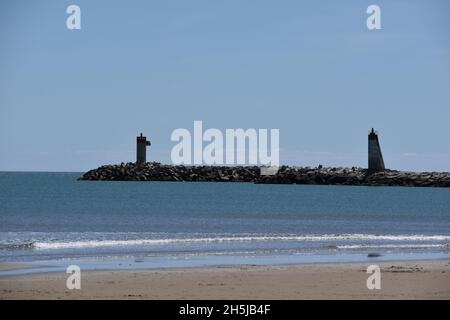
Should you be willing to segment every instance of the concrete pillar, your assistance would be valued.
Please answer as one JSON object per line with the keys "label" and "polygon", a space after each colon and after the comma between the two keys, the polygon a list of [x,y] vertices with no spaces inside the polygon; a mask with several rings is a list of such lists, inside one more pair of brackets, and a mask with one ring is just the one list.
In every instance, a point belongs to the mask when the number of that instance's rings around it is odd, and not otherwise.
{"label": "concrete pillar", "polygon": [[146,137],[142,135],[142,132],[137,138],[137,151],[136,156],[137,154],[136,163],[138,164],[142,164],[146,163],[146,147],[151,145],[150,141],[147,141]]}
{"label": "concrete pillar", "polygon": [[385,171],[385,167],[383,158],[380,145],[379,142],[377,133],[375,132],[373,128],[372,129],[368,136],[368,171],[371,173],[376,172]]}

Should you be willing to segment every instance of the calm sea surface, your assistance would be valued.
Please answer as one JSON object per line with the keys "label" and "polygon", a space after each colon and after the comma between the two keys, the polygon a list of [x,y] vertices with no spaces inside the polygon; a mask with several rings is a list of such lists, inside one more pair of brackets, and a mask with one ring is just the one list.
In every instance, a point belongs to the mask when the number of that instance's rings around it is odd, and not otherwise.
{"label": "calm sea surface", "polygon": [[[70,263],[78,263],[88,268],[123,268],[197,266],[203,265],[372,261],[397,259],[450,258],[450,189],[432,188],[370,187],[295,185],[257,185],[249,183],[101,182],[77,181],[81,173],[22,173],[0,172],[0,262],[33,262],[61,268]],[[368,253],[381,254],[376,258],[367,258]]]}

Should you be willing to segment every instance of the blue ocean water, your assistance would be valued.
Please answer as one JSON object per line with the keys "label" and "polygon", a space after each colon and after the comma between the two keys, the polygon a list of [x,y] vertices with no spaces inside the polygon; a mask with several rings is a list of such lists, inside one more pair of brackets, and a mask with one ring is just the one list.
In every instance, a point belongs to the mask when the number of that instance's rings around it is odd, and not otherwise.
{"label": "blue ocean water", "polygon": [[367,261],[369,252],[381,255],[378,259],[448,258],[450,253],[450,189],[385,187],[292,185],[264,185],[247,183],[125,182],[76,181],[82,173],[26,173],[0,172],[0,262],[29,262],[60,266],[76,261],[92,268],[129,267],[149,266],[161,267],[235,264]]}

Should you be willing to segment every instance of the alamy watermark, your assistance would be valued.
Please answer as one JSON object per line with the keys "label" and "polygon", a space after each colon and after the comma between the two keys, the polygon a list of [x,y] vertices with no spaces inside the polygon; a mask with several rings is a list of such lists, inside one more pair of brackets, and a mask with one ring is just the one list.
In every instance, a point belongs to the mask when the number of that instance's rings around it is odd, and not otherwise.
{"label": "alamy watermark", "polygon": [[171,159],[174,164],[195,165],[258,165],[264,168],[263,174],[272,174],[276,173],[279,165],[279,129],[270,129],[270,137],[269,134],[269,129],[226,129],[225,132],[215,128],[210,128],[204,131],[202,121],[194,121],[193,134],[190,130],[183,128],[179,128],[174,130],[171,135],[171,140],[178,143],[171,149]]}
{"label": "alamy watermark", "polygon": [[67,267],[66,272],[66,273],[70,274],[66,281],[66,285],[67,289],[71,290],[75,289],[80,290],[81,288],[81,270],[79,266],[77,265],[71,265]]}
{"label": "alamy watermark", "polygon": [[380,290],[381,288],[381,271],[379,266],[377,265],[368,265],[366,273],[371,274],[368,278],[366,282],[366,285],[369,290],[373,290],[375,289]]}
{"label": "alamy watermark", "polygon": [[[81,8],[75,4],[67,6],[66,13],[70,15],[66,18],[66,26],[68,30],[81,30]],[[369,30],[381,30],[381,10],[378,5],[372,4],[367,7],[366,12],[369,16],[366,21],[366,25]]]}
{"label": "alamy watermark", "polygon": [[69,15],[66,20],[66,26],[68,30],[80,30],[81,28],[81,10],[79,6],[77,5],[72,4],[67,7],[66,12]]}
{"label": "alamy watermark", "polygon": [[366,13],[371,15],[366,19],[366,25],[369,30],[380,30],[381,28],[381,10],[379,6],[377,5],[371,5],[367,7]]}

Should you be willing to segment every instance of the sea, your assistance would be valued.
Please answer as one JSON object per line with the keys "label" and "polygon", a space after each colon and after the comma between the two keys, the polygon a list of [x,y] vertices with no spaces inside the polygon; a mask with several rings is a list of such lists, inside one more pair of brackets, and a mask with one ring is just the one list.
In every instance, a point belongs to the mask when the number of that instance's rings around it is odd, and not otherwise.
{"label": "sea", "polygon": [[196,267],[241,265],[260,265],[363,262],[434,259],[450,259],[450,189],[442,188],[299,185],[277,185],[242,183],[198,182],[127,182],[77,181],[83,173],[0,172],[0,263],[29,264],[29,268],[0,271],[0,275],[64,270],[71,264],[87,270]]}

